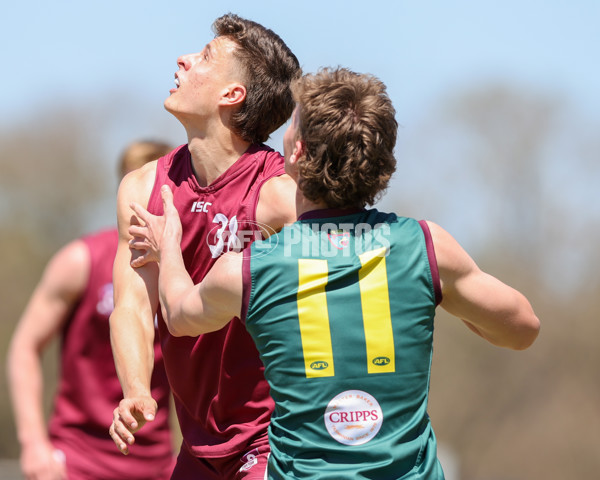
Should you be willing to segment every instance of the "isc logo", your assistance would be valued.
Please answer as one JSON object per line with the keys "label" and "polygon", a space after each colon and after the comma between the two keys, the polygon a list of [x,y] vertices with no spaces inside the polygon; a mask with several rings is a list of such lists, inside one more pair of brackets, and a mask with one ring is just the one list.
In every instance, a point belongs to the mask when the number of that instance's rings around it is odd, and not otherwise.
{"label": "isc logo", "polygon": [[389,358],[384,356],[380,356],[373,359],[372,362],[373,364],[383,366],[383,365],[387,365],[390,363],[390,359]]}
{"label": "isc logo", "polygon": [[200,213],[207,213],[209,208],[212,204],[211,202],[195,201],[192,206],[191,208],[191,212]]}
{"label": "isc logo", "polygon": [[312,363],[311,363],[310,367],[314,370],[323,370],[327,368],[329,366],[327,362],[323,361],[316,361]]}

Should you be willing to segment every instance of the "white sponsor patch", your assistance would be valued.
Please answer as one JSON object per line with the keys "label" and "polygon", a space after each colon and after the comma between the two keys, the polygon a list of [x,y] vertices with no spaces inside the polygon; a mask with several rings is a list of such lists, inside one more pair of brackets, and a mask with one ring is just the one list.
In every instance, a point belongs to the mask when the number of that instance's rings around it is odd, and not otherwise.
{"label": "white sponsor patch", "polygon": [[327,430],[333,439],[340,443],[347,445],[361,445],[370,441],[380,430],[383,420],[383,412],[378,402],[373,396],[366,392],[358,390],[348,390],[337,395],[329,402],[324,415],[324,419]]}

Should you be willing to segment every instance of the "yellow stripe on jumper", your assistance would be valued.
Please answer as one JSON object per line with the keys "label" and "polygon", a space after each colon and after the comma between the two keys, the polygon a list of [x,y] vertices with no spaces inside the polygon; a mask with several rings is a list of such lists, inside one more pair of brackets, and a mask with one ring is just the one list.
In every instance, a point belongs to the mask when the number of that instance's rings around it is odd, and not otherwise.
{"label": "yellow stripe on jumper", "polygon": [[383,373],[395,371],[395,352],[389,300],[386,264],[386,247],[363,253],[360,257],[362,267],[359,271],[359,284],[361,296],[368,368],[368,373]]}
{"label": "yellow stripe on jumper", "polygon": [[325,287],[328,279],[328,268],[326,260],[312,259],[298,259],[299,283],[297,297],[298,314],[306,374],[307,378],[334,376],[334,367],[330,328]]}

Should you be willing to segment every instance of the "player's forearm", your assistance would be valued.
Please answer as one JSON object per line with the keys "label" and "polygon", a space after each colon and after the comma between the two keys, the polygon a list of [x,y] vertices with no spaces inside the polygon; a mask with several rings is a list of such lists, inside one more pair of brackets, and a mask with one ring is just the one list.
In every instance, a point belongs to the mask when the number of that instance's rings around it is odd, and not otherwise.
{"label": "player's forearm", "polygon": [[22,344],[13,342],[9,350],[7,365],[7,377],[12,403],[18,439],[22,447],[39,442],[48,442],[48,437],[46,423],[44,417],[42,402],[43,384],[43,376],[39,354],[34,349]]}
{"label": "player's forearm", "polygon": [[184,303],[187,296],[190,295],[194,288],[194,283],[187,271],[184,264],[180,248],[177,244],[173,244],[164,248],[161,252],[159,279],[159,292],[166,324],[171,334],[175,336],[192,335],[196,334],[192,327],[190,319],[185,312]]}
{"label": "player's forearm", "polygon": [[[152,318],[145,321],[134,311],[123,308],[115,308],[110,318],[110,334],[112,350],[118,377],[120,381],[123,392],[125,398],[141,395],[150,395],[151,379],[154,361],[154,327]],[[151,326],[144,324],[150,322]]]}

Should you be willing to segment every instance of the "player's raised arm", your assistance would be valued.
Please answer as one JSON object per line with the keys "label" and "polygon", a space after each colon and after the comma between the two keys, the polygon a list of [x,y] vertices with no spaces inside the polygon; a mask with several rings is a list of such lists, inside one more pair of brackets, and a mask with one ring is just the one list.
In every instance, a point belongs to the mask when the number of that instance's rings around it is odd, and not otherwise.
{"label": "player's raised arm", "polygon": [[218,330],[224,326],[234,317],[240,315],[242,294],[242,254],[230,252],[223,255],[219,258],[200,284],[195,285],[185,267],[180,246],[182,228],[179,215],[173,204],[173,195],[168,186],[163,186],[161,190],[164,212],[164,217],[152,215],[137,203],[130,205],[135,213],[142,221],[143,225],[132,225],[129,229],[134,238],[130,245],[144,258],[144,262],[156,260],[160,263],[159,282],[160,301],[164,319],[171,334],[175,336],[194,336]]}
{"label": "player's raised arm", "polygon": [[461,319],[476,333],[495,345],[520,350],[530,347],[538,335],[540,323],[529,302],[521,293],[492,276],[482,271],[452,236],[438,225],[428,221],[434,245],[442,288],[443,299],[441,305],[446,311]]}
{"label": "player's raised arm", "polygon": [[156,402],[152,399],[150,387],[154,360],[154,319],[158,305],[158,273],[156,264],[150,263],[142,268],[134,269],[130,264],[133,254],[129,247],[130,236],[128,230],[133,218],[129,205],[133,200],[146,205],[153,184],[156,162],[152,162],[127,175],[120,184],[117,203],[117,212],[119,235],[119,242],[113,270],[113,277],[115,308],[110,317],[111,341],[116,368],[123,391],[124,398],[114,412],[110,434],[121,452],[127,454],[129,445],[135,441],[134,433],[147,421],[153,419],[156,412]]}

